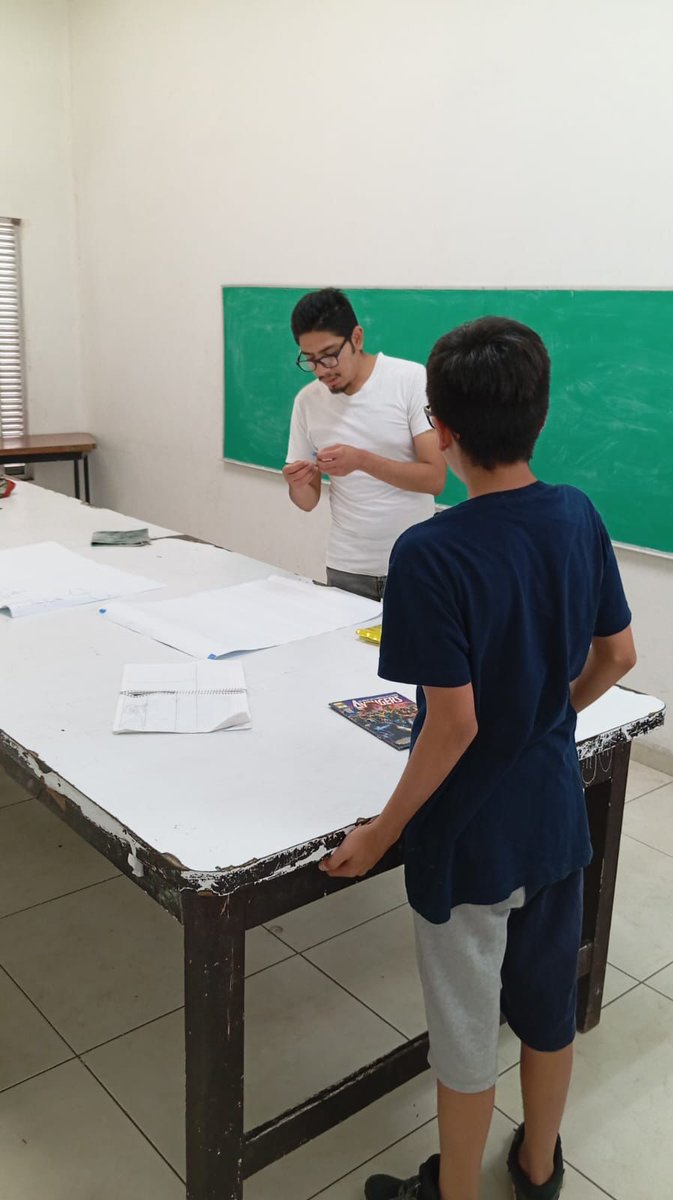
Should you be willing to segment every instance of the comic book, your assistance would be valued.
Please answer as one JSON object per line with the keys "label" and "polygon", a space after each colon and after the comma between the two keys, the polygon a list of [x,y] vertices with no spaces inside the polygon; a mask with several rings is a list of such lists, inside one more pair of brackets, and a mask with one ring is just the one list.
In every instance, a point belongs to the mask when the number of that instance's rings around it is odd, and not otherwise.
{"label": "comic book", "polygon": [[409,749],[412,725],[417,713],[417,707],[415,703],[397,692],[376,695],[331,702],[329,706],[333,710],[388,744],[399,750]]}

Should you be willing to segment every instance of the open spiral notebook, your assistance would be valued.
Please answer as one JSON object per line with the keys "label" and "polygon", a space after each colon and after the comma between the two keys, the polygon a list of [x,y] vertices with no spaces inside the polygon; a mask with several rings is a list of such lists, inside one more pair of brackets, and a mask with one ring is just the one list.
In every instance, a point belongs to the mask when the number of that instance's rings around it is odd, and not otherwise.
{"label": "open spiral notebook", "polygon": [[131,664],[125,666],[113,727],[114,733],[203,733],[221,730],[250,728],[251,722],[245,678],[242,665],[236,661],[207,661],[167,664]]}

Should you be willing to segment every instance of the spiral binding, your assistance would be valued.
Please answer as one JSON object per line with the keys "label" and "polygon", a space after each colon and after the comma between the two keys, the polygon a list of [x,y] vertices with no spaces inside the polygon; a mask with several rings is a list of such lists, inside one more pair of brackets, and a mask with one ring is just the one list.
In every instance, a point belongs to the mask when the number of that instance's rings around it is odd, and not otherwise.
{"label": "spiral binding", "polygon": [[137,697],[149,695],[224,695],[245,694],[248,689],[242,688],[219,688],[201,689],[197,688],[193,689],[176,688],[154,689],[128,689],[122,690],[120,694],[127,697]]}

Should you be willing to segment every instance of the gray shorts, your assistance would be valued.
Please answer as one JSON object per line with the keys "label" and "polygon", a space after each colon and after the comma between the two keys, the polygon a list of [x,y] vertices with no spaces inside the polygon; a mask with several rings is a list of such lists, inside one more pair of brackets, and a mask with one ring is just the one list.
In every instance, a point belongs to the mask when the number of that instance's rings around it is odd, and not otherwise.
{"label": "gray shorts", "polygon": [[500,971],[506,947],[508,918],[512,910],[523,906],[525,898],[524,888],[518,888],[507,900],[495,905],[462,904],[452,910],[450,920],[442,925],[432,924],[414,911],[417,958],[424,996],[430,1045],[428,1062],[438,1080],[447,1087],[460,1092],[479,1092],[491,1087],[497,1078],[497,1054],[500,1019]]}
{"label": "gray shorts", "polygon": [[417,955],[424,995],[430,1044],[429,1063],[440,1082],[458,1092],[480,1092],[492,1086],[497,1078],[497,1054],[501,1010],[516,1036],[535,1050],[554,1053],[571,1043],[575,1035],[577,957],[581,939],[582,905],[582,871],[577,871],[562,880],[542,888],[528,898],[523,888],[516,889],[506,901],[493,905],[456,905],[448,922],[436,925],[414,912]]}

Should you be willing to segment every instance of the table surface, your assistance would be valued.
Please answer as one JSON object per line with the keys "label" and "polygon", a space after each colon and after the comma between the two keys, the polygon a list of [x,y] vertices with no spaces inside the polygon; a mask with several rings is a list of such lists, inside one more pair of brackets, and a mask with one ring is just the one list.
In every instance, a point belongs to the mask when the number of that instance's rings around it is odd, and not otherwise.
{"label": "table surface", "polygon": [[0,454],[13,453],[29,454],[37,456],[41,454],[54,453],[86,453],[96,449],[96,442],[91,434],[82,432],[27,435],[0,437]]}
{"label": "table surface", "polygon": [[[188,656],[107,621],[94,604],[32,617],[0,617],[0,657],[9,685],[0,690],[0,727],[10,745],[53,790],[69,796],[100,828],[126,838],[133,853],[140,842],[178,861],[190,878],[206,885],[213,877],[301,846],[380,811],[399,777],[407,758],[328,709],[331,700],[398,690],[412,697],[413,689],[377,677],[377,650],[346,629],[242,656],[250,697],[253,729],[198,735],[112,735],[111,728],[124,664],[189,661]],[[149,527],[156,540],[148,547],[90,547],[91,531],[103,528],[131,528],[144,522],[88,506],[24,482],[0,510],[0,547],[54,539],[92,559],[165,582],[166,588],[140,598],[158,600],[280,573],[277,568],[215,547],[165,536],[171,531]],[[577,737],[583,758],[661,722],[664,704],[655,698],[616,688],[580,715]],[[291,865],[322,855],[315,846],[304,858],[299,851]],[[292,869],[278,861],[268,873]]]}

